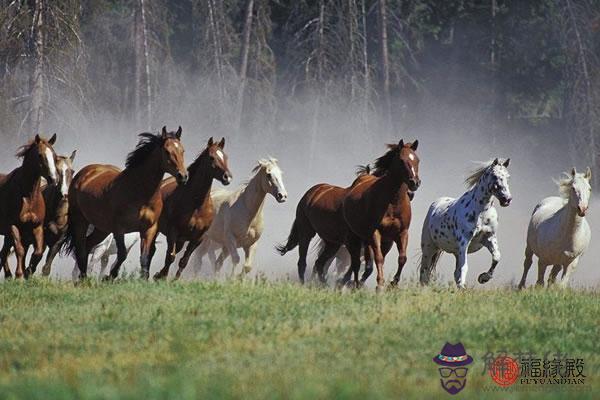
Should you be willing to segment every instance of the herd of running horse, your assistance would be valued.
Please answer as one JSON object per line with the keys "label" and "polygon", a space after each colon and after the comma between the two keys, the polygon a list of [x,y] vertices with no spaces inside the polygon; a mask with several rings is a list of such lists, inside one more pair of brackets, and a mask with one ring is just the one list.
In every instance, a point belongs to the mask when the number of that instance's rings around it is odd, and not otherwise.
{"label": "herd of running horse", "polygon": [[[57,156],[53,148],[57,134],[48,139],[38,136],[17,150],[23,164],[6,175],[0,175],[0,234],[5,237],[0,259],[6,278],[12,277],[8,262],[12,249],[16,257],[16,277],[28,277],[35,273],[45,250],[49,248],[42,274],[49,275],[54,258],[60,252],[74,255],[79,278],[87,278],[89,255],[103,243],[114,243],[117,257],[105,279],[116,279],[131,246],[126,243],[126,236],[139,235],[141,276],[148,280],[158,232],[165,236],[167,246],[163,268],[154,275],[154,279],[165,279],[176,256],[186,247],[175,274],[178,279],[197,249],[197,266],[208,253],[217,270],[229,256],[235,266],[241,261],[237,249],[242,248],[245,254],[244,273],[250,270],[257,243],[263,230],[262,211],[266,195],[270,194],[279,202],[286,201],[287,195],[276,159],[259,159],[254,178],[234,192],[212,189],[213,179],[227,186],[232,180],[224,138],[217,142],[210,138],[205,148],[187,168],[181,139],[182,128],[170,132],[164,126],[160,134],[143,133],[137,146],[127,157],[124,169],[104,164],[87,165],[74,175],[75,150],[70,156]],[[360,167],[356,178],[347,188],[321,183],[309,189],[300,200],[288,240],[276,248],[282,254],[299,247],[298,273],[300,281],[304,282],[309,244],[316,234],[321,240],[313,273],[325,284],[328,264],[346,248],[350,256],[350,265],[338,281],[341,286],[352,281],[357,287],[363,284],[376,266],[378,290],[384,287],[384,258],[395,243],[398,251],[398,267],[390,285],[397,285],[406,262],[412,199],[420,184],[418,141],[388,145],[387,151],[370,166]],[[488,271],[478,275],[479,284],[490,280],[500,259],[497,236],[498,218],[494,199],[504,208],[511,203],[508,168],[510,159],[496,159],[477,168],[466,180],[468,190],[458,198],[442,197],[431,204],[422,227],[421,241],[420,282],[427,285],[442,252],[452,253],[456,259],[454,278],[458,287],[465,287],[468,268],[467,255],[485,247],[493,257]],[[538,283],[543,285],[546,266],[553,265],[549,280],[553,283],[562,269],[562,283],[566,284],[590,240],[590,228],[585,218],[591,193],[591,172],[579,173],[574,169],[559,182],[560,196],[546,198],[536,206],[529,224],[521,288],[524,284],[534,253],[538,258]],[[32,245],[34,250],[27,267],[25,263],[28,250]],[[365,265],[363,275],[358,277],[363,260]],[[214,249],[222,249],[217,260]]]}

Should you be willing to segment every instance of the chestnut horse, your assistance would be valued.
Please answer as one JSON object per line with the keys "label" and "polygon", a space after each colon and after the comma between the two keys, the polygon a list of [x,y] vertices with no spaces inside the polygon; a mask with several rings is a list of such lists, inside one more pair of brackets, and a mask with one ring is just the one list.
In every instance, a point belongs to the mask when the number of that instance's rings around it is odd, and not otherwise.
{"label": "chestnut horse", "polygon": [[[217,179],[224,185],[229,185],[232,177],[228,167],[227,156],[223,151],[225,143],[224,137],[219,143],[215,143],[211,136],[205,149],[188,168],[190,180],[188,184],[183,186],[177,186],[171,178],[163,181],[160,188],[164,204],[164,210],[160,217],[159,230],[167,237],[167,247],[164,267],[153,278],[162,279],[167,277],[171,265],[187,241],[188,243],[185,252],[179,263],[179,268],[176,274],[177,280],[185,268],[193,251],[199,246],[202,241],[204,233],[208,230],[213,220],[214,214],[212,199],[210,194],[213,179]],[[153,247],[151,258],[156,248]]]}
{"label": "chestnut horse", "polygon": [[[36,135],[34,140],[23,146],[19,149],[17,156],[23,159],[22,165],[7,175],[0,175],[0,234],[5,236],[4,246],[0,252],[0,263],[4,268],[5,278],[11,278],[11,273],[8,266],[7,259],[10,250],[14,245],[17,261],[16,278],[27,277],[34,272],[43,255],[44,245],[44,236],[43,225],[45,217],[45,205],[41,187],[41,177],[45,178],[49,184],[54,184],[57,178],[56,165],[56,156],[52,146],[56,140],[56,133],[48,141]],[[30,260],[29,267],[24,271],[25,258],[30,244],[34,244],[34,252]]]}
{"label": "chestnut horse", "polygon": [[[405,144],[402,139],[397,145],[390,145],[387,153],[378,159],[375,164],[376,175],[364,175],[358,178],[353,186],[349,189],[342,202],[342,213],[349,231],[346,245],[351,257],[351,266],[341,280],[342,284],[348,282],[353,271],[356,286],[361,285],[358,277],[361,261],[361,251],[363,243],[368,244],[370,251],[364,255],[368,256],[372,251],[377,270],[377,290],[382,289],[384,284],[383,266],[384,260],[384,253],[382,247],[382,231],[393,226],[394,222],[391,217],[394,213],[410,217],[410,202],[408,190],[415,192],[421,183],[418,173],[419,165],[419,159],[415,152],[418,146],[418,141]],[[390,213],[390,204],[395,204],[395,199],[399,194],[404,199],[398,205],[399,209]],[[409,233],[405,229],[403,239],[397,239],[405,248]],[[326,243],[323,252],[327,252],[329,247],[337,252],[339,247],[330,246]],[[397,283],[401,267],[394,278],[393,283]],[[406,257],[406,250],[401,248],[401,256]]]}
{"label": "chestnut horse", "polygon": [[[124,239],[124,234],[131,232],[140,232],[141,251],[140,260],[142,277],[147,279],[149,275],[151,252],[158,229],[158,222],[163,206],[160,185],[165,173],[174,176],[179,184],[185,184],[188,178],[184,160],[184,150],[180,140],[182,132],[181,126],[177,132],[168,132],[164,126],[160,134],[145,133],[139,134],[141,138],[135,150],[128,155],[125,170],[120,170],[117,166],[96,164],[86,166],[76,174],[69,190],[69,211],[68,215],[69,225],[65,242],[66,253],[75,252],[81,279],[87,276],[88,255],[94,247],[112,233],[116,242],[118,251],[117,260],[111,269],[108,279],[113,279],[118,276],[119,270],[127,255]],[[89,225],[94,225],[94,231],[86,237]]]}
{"label": "chestnut horse", "polygon": [[46,276],[50,275],[52,262],[58,253],[65,239],[67,229],[68,215],[68,191],[74,175],[73,163],[76,153],[74,150],[70,156],[57,156],[56,161],[58,180],[56,185],[46,185],[43,189],[43,194],[46,206],[46,216],[44,224],[44,232],[45,246],[49,248],[42,271],[42,275]]}
{"label": "chestnut horse", "polygon": [[[376,168],[379,176],[361,175],[347,188],[326,184],[318,184],[309,189],[301,199],[296,210],[296,217],[289,236],[287,242],[276,248],[282,255],[299,245],[298,275],[303,283],[306,266],[306,257],[310,242],[316,233],[320,236],[324,244],[315,263],[314,269],[317,273],[321,282],[325,282],[325,265],[336,253],[342,245],[348,246],[348,240],[353,234],[345,220],[342,207],[345,198],[357,184],[361,185],[378,181],[387,175],[389,165],[400,147],[411,165],[405,168],[412,167],[414,171],[418,171],[418,158],[411,147],[417,148],[418,142],[405,145],[401,140],[400,145],[393,145],[387,153],[376,161]],[[413,184],[407,184],[415,190],[419,184],[418,174]],[[387,205],[393,201],[393,195],[385,197],[388,201]],[[410,210],[410,201],[403,206]],[[400,182],[394,194],[398,192],[402,182]],[[408,153],[413,154],[410,160]],[[412,173],[407,170],[406,176]],[[391,180],[387,177],[384,183]],[[370,239],[365,242],[370,243]]]}

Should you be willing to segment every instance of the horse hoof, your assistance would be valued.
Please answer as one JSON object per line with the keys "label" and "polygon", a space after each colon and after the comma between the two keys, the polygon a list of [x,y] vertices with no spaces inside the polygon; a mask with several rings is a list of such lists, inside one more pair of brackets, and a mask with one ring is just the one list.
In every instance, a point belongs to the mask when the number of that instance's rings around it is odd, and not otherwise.
{"label": "horse hoof", "polygon": [[43,267],[42,270],[42,275],[46,277],[47,276],[50,274],[51,270],[49,267]]}
{"label": "horse hoof", "polygon": [[486,272],[483,273],[478,276],[478,281],[480,284],[484,284],[488,282],[491,278],[490,274]]}
{"label": "horse hoof", "polygon": [[24,277],[25,279],[29,279],[29,278],[33,273],[32,271],[29,267],[25,269],[24,273]]}
{"label": "horse hoof", "polygon": [[144,280],[148,280],[149,278],[149,271],[145,270],[142,270],[140,276],[140,278]]}
{"label": "horse hoof", "polygon": [[[103,282],[112,282],[114,281],[114,277],[113,276],[109,274],[109,275],[104,276],[102,279]],[[82,277],[80,277],[80,279],[85,279]]]}
{"label": "horse hoof", "polygon": [[157,272],[153,277],[154,280],[156,281],[163,280],[166,276],[167,275],[160,273],[162,272]]}

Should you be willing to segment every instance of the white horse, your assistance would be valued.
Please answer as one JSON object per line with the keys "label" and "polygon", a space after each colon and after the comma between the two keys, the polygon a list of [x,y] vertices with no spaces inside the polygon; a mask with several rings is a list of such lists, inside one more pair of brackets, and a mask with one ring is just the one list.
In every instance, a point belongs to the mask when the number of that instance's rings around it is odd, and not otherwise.
{"label": "white horse", "polygon": [[487,163],[472,173],[466,180],[469,190],[457,199],[446,197],[439,198],[430,207],[423,225],[421,241],[422,254],[420,268],[420,283],[428,284],[433,270],[442,252],[446,252],[454,254],[456,261],[454,276],[455,282],[459,288],[464,288],[468,269],[467,254],[475,252],[485,246],[492,255],[492,263],[489,270],[479,275],[478,279],[479,283],[485,283],[491,279],[495,268],[501,257],[496,234],[498,222],[497,212],[493,204],[493,196],[498,199],[502,207],[508,206],[512,199],[508,183],[509,174],[507,169],[510,159],[500,162],[497,158],[492,162]]}
{"label": "white horse", "polygon": [[282,172],[274,158],[258,160],[258,165],[252,170],[255,174],[246,185],[234,192],[219,190],[211,192],[215,213],[215,217],[210,227],[204,236],[203,241],[196,253],[196,274],[200,271],[203,256],[210,250],[213,245],[222,248],[221,253],[215,263],[213,254],[212,258],[216,273],[220,270],[226,258],[230,255],[233,263],[233,273],[240,262],[240,257],[237,251],[238,248],[243,248],[245,255],[243,273],[250,273],[257,243],[263,231],[263,207],[266,195],[270,194],[280,203],[286,202],[287,194],[282,177]]}
{"label": "white horse", "polygon": [[576,268],[580,257],[590,244],[591,234],[589,225],[585,218],[591,194],[591,172],[589,166],[585,174],[579,173],[573,168],[571,174],[557,182],[559,186],[560,197],[555,196],[546,198],[536,205],[529,223],[523,275],[518,288],[524,288],[528,272],[532,264],[532,257],[534,253],[538,258],[538,274],[537,285],[544,285],[545,272],[548,265],[553,265],[549,279],[549,284],[553,284],[558,274],[562,268],[561,286],[565,287]]}
{"label": "white horse", "polygon": [[[112,234],[110,234],[100,243],[93,248],[90,253],[88,265],[88,272],[92,272],[97,264],[100,263],[101,267],[98,277],[102,278],[109,262],[109,257],[117,255],[117,249],[115,241]],[[139,234],[135,232],[124,234],[124,239],[126,250],[127,255],[139,240]],[[72,273],[73,280],[77,282],[80,273],[76,261]],[[92,226],[88,231],[88,236],[93,230]]]}

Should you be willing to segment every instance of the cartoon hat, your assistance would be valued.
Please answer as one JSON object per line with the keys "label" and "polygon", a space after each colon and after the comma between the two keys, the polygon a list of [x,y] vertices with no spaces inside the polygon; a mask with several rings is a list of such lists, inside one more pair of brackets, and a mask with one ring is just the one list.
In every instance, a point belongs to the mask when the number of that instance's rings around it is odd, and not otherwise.
{"label": "cartoon hat", "polygon": [[452,344],[446,342],[441,351],[440,354],[433,358],[434,362],[440,365],[452,367],[458,366],[462,366],[467,365],[473,362],[473,358],[469,355],[466,354],[466,351],[462,343]]}

